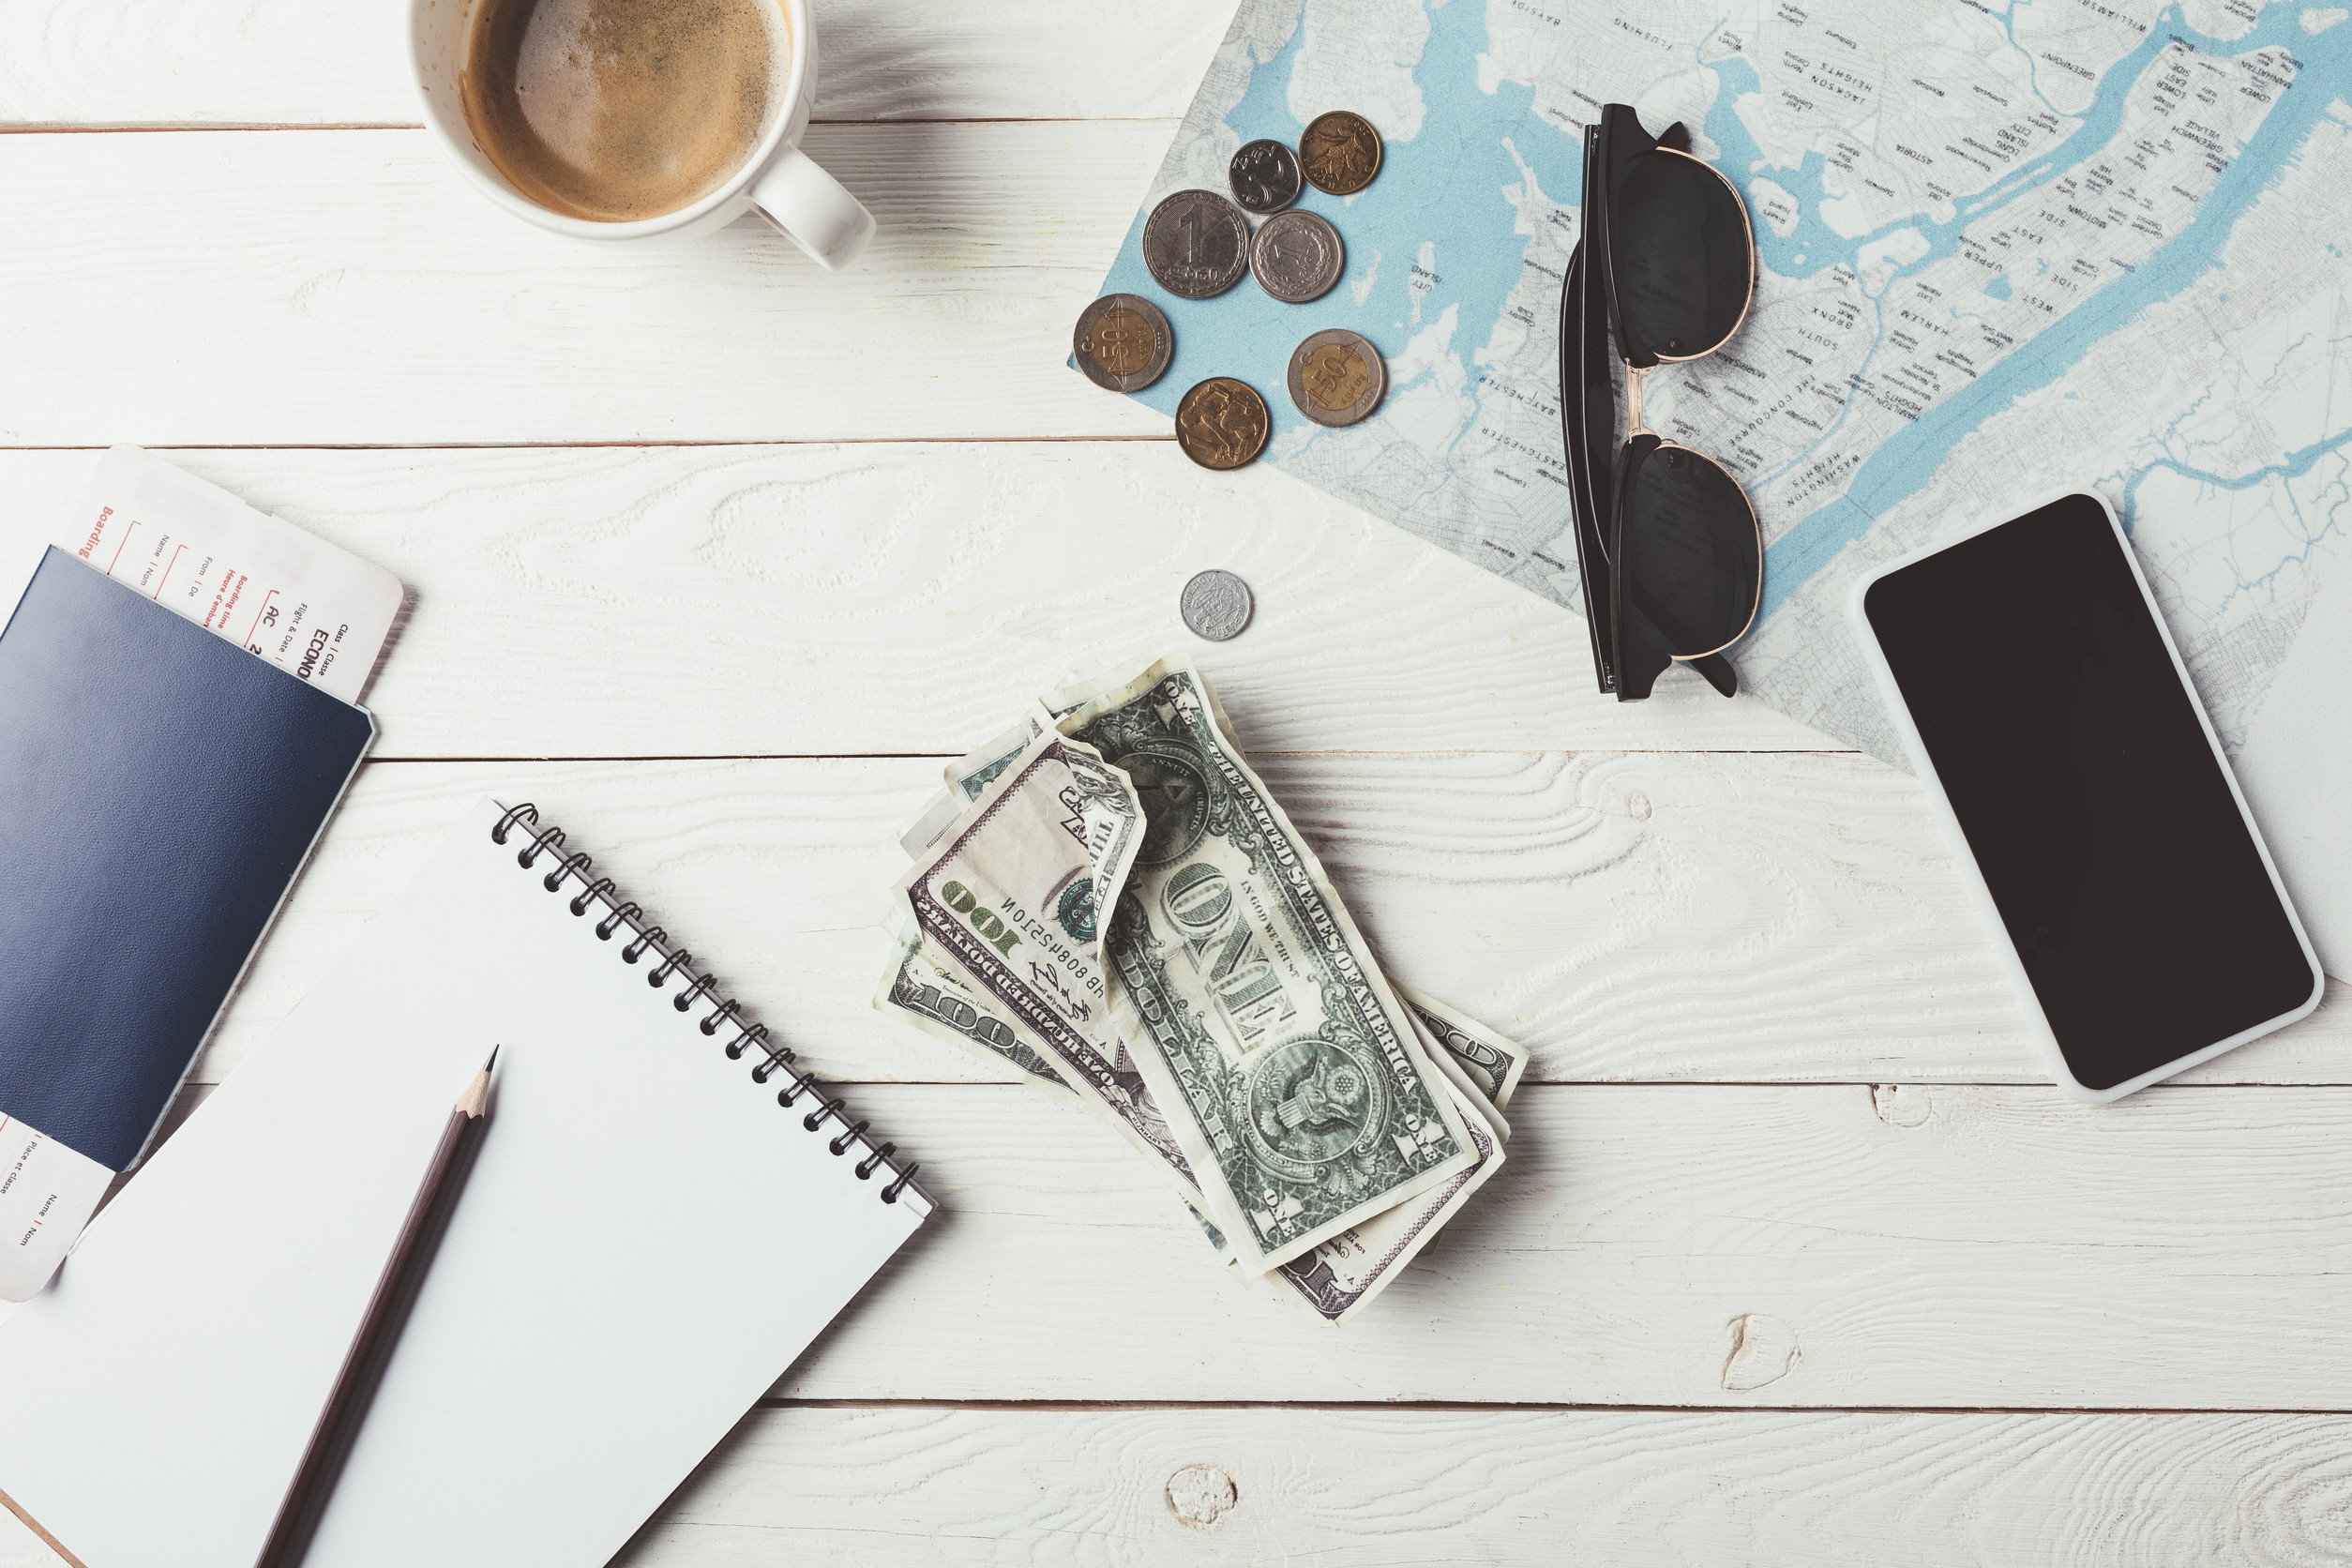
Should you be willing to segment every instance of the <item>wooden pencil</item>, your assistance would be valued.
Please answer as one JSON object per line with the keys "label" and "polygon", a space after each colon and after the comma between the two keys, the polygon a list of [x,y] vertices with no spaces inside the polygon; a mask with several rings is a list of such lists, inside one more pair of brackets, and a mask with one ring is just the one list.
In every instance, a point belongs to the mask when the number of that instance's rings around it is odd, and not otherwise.
{"label": "wooden pencil", "polygon": [[460,1095],[430,1161],[263,1548],[255,1568],[295,1568],[306,1554],[445,1231],[489,1122],[489,1094],[495,1049]]}

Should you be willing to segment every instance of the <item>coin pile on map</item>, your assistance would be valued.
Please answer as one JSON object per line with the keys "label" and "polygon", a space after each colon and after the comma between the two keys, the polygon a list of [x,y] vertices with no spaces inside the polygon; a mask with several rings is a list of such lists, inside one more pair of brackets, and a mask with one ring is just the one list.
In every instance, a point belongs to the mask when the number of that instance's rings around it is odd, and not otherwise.
{"label": "coin pile on map", "polygon": [[1168,1179],[1219,1257],[1242,1277],[1263,1280],[1330,1322],[1344,1322],[1374,1299],[1501,1166],[1510,1128],[1502,1116],[1529,1053],[1446,1006],[1389,981],[1313,852],[1242,755],[1222,708],[1197,668],[1166,658],[1103,678],[1074,681],[1045,696],[1004,734],[945,768],[945,788],[900,840],[913,863],[893,890],[897,941],[874,1000],[875,1008],[1021,1077],[1042,1094],[1105,1123]]}
{"label": "coin pile on map", "polygon": [[[1347,248],[1334,225],[1317,213],[1292,206],[1306,186],[1338,196],[1351,196],[1370,184],[1382,163],[1382,140],[1367,119],[1349,111],[1321,113],[1306,126],[1297,149],[1273,138],[1246,142],[1231,156],[1227,173],[1232,199],[1204,188],[1179,189],[1157,203],[1142,224],[1140,253],[1153,281],[1179,300],[1204,301],[1225,294],[1246,274],[1272,298],[1289,304],[1309,304],[1328,294],[1347,270]],[[1074,337],[1074,362],[1095,384],[1123,393],[1139,392],[1156,382],[1171,359],[1172,330],[1164,311],[1136,294],[1106,294],[1082,311]],[[1347,329],[1326,329],[1302,341],[1291,356],[1286,386],[1299,412],[1319,426],[1346,427],[1368,417],[1387,391],[1387,368],[1368,339]],[[1247,382],[1214,375],[1187,390],[1174,413],[1179,448],[1203,467],[1225,471],[1254,461],[1264,449],[1274,425],[1264,397]]]}

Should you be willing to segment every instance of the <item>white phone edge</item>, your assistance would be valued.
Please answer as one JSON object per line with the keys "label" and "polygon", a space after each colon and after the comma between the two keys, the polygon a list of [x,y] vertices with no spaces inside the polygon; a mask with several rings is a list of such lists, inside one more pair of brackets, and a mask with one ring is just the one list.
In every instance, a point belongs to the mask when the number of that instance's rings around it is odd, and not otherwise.
{"label": "white phone edge", "polygon": [[[1994,935],[1999,959],[2058,1086],[2077,1099],[2095,1104],[2110,1103],[2310,1016],[2323,999],[2326,978],[2310,941],[2126,534],[2106,500],[2084,489],[2055,490],[1869,570],[1855,584],[1847,599],[1847,615],[1864,660],[1869,665],[1889,716],[1902,739],[1986,927]],[[2054,503],[2081,495],[2098,505],[2113,531],[2184,690],[2188,692],[2205,736],[2292,928],[2314,979],[2312,992],[2299,1006],[2106,1089],[2093,1089],[2073,1077],[1917,729],[1863,607],[1867,593],[1880,579]]]}

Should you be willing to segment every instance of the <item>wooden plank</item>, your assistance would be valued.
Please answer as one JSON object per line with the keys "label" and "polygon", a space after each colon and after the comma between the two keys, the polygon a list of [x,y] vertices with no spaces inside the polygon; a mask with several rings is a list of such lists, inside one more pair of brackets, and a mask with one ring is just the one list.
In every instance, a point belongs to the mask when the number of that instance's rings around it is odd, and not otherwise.
{"label": "wooden plank", "polygon": [[[1449,1567],[1553,1560],[1549,1544],[1573,1533],[1579,1561],[1688,1564],[1855,1562],[1877,1568],[2098,1564],[2103,1568],[2253,1568],[2329,1560],[2340,1545],[2341,1455],[2352,1427],[2344,1415],[1628,1411],[1390,1409],[1018,1409],[927,1407],[761,1409],[751,1414],[615,1561],[615,1568],[726,1568],[787,1560],[927,1568],[1027,1563],[1259,1564],[1308,1560],[1321,1568]],[[63,1562],[0,1513],[0,1566],[56,1568]]]}
{"label": "wooden plank", "polygon": [[[1507,1165],[1373,1308],[1341,1331],[1216,1265],[1166,1183],[1106,1128],[1011,1085],[865,1085],[851,1090],[848,1108],[920,1165],[943,1211],[776,1385],[776,1396],[821,1400],[1471,1403],[1712,1408],[2346,1411],[2352,1373],[2331,1350],[2352,1301],[2340,1243],[2352,1171],[2352,1090],[2161,1087],[2109,1108],[2084,1108],[2047,1089],[2013,1086],[1528,1085],[1515,1100]],[[776,1110],[776,1137],[804,1137],[796,1113]]]}
{"label": "wooden plank", "polygon": [[[1845,756],[1634,754],[1259,756],[1263,774],[1314,845],[1390,970],[1530,1045],[1532,1078],[1577,1080],[2039,1080],[2042,1073],[1977,921],[1910,779]],[[904,865],[895,836],[938,785],[934,759],[369,764],[328,833],[195,1074],[216,1082],[258,1044],[391,898],[473,798],[533,799],[610,873],[830,1079],[976,1080],[992,1076],[961,1052],[871,1013],[867,1003],[885,955],[885,892]],[[2201,1081],[2346,1082],[2352,1017],[2339,988],[2314,1018],[2198,1069]]]}
{"label": "wooden plank", "polygon": [[[1754,700],[1722,701],[1694,676],[1670,675],[1649,702],[1619,703],[1595,693],[1582,620],[1272,470],[1213,475],[1160,443],[879,444],[727,448],[166,452],[174,461],[395,572],[415,593],[413,611],[367,700],[383,726],[380,757],[959,752],[997,732],[1031,696],[1075,668],[1104,669],[1143,649],[1190,648],[1218,681],[1251,748],[1278,750],[1619,747],[1790,748],[1832,744]],[[0,571],[29,572],[43,544],[63,530],[97,453],[0,451]],[[1192,640],[1176,611],[1182,583],[1212,565],[1238,571],[1257,593],[1257,619],[1239,639],[1216,646]]]}
{"label": "wooden plank", "polygon": [[1088,383],[1065,366],[1075,317],[1097,287],[1170,134],[1163,121],[818,126],[807,146],[878,215],[882,234],[854,273],[827,276],[757,218],[688,244],[604,247],[550,235],[496,209],[461,183],[422,129],[0,135],[0,182],[11,194],[10,243],[0,255],[12,384],[31,390],[0,409],[0,445],[396,444],[1017,436],[1159,436],[1166,419]]}
{"label": "wooden plank", "polygon": [[[0,9],[0,126],[412,125],[421,121],[404,71],[395,7],[360,0],[194,0],[161,7],[135,0],[22,0]],[[1166,118],[1182,116],[1231,16],[1229,2],[1165,7],[1139,0],[1032,0],[1011,7],[921,0],[816,0],[821,62],[817,117],[835,120],[976,118]]]}
{"label": "wooden plank", "polygon": [[2352,1177],[2352,1090],[2164,1088],[2098,1109],[2027,1086],[1533,1086],[1514,1098],[1509,1163],[1374,1308],[1340,1331],[1215,1266],[1162,1178],[1103,1128],[1011,1086],[861,1086],[850,1104],[920,1161],[944,1213],[786,1379],[777,1393],[809,1398],[1484,1401],[1649,1406],[2347,1410],[2352,1369],[2333,1352],[2352,1301],[2342,1240]]}
{"label": "wooden plank", "polygon": [[615,1568],[703,1568],[792,1560],[887,1565],[1312,1562],[1319,1568],[1428,1568],[1562,1560],[1557,1542],[1574,1540],[1576,1562],[1674,1564],[2103,1565],[2106,1568],[2247,1568],[2331,1560],[2340,1549],[2341,1453],[2352,1430],[2344,1416],[1635,1412],[1391,1410],[915,1410],[777,1409],[755,1412],[641,1535]]}

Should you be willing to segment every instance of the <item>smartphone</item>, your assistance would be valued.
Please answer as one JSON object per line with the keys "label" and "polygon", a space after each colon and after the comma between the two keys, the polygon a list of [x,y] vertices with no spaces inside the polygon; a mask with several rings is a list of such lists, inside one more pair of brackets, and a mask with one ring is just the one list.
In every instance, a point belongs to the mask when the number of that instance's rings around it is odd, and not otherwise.
{"label": "smartphone", "polygon": [[1848,610],[1894,722],[2002,945],[2006,966],[2065,1090],[2089,1101],[2111,1101],[2305,1017],[2319,1003],[2324,975],[2120,526],[2101,497],[2073,492],[1891,563],[1857,583]]}

